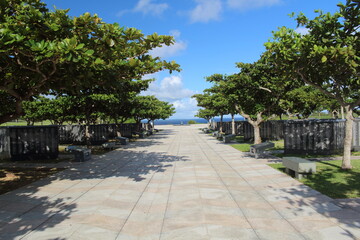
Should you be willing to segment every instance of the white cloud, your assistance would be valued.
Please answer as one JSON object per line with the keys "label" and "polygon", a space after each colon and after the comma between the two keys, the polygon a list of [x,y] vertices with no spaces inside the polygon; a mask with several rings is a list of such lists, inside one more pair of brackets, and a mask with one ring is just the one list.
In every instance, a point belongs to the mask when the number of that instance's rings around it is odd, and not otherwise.
{"label": "white cloud", "polygon": [[220,15],[222,11],[222,4],[221,0],[195,0],[197,4],[197,5],[194,9],[189,12],[191,22],[193,23],[198,22],[208,22],[212,20],[218,20],[220,19]]}
{"label": "white cloud", "polygon": [[159,83],[156,81],[151,83],[148,90],[143,94],[148,95],[154,95],[161,100],[168,101],[172,101],[179,100],[185,98],[191,97],[194,93],[192,90],[184,88],[181,76],[179,75],[171,75],[173,76],[166,77]]}
{"label": "white cloud", "polygon": [[129,12],[140,12],[146,15],[148,14],[152,15],[157,16],[161,15],[163,12],[169,8],[169,5],[165,3],[154,3],[154,0],[139,0],[136,6],[131,10],[123,10],[118,13],[117,16],[120,17],[125,14]]}
{"label": "white cloud", "polygon": [[170,35],[171,35],[175,38],[179,38],[181,34],[182,33],[178,30],[172,30],[170,31]]}
{"label": "white cloud", "polygon": [[171,117],[174,118],[192,118],[197,112],[199,108],[197,105],[197,101],[190,97],[196,93],[192,90],[184,88],[182,79],[180,75],[173,75],[164,78],[161,82],[156,81],[151,83],[148,90],[142,93],[142,95],[155,95],[159,100],[166,101],[174,105],[176,110],[176,114]]}
{"label": "white cloud", "polygon": [[276,5],[281,3],[283,1],[281,0],[227,0],[227,5],[231,8],[242,10],[246,10],[255,8],[259,8],[264,7]]}
{"label": "white cloud", "polygon": [[299,28],[295,29],[295,32],[302,34],[300,35],[305,35],[309,33],[309,29],[308,29],[304,27],[297,27]]}
{"label": "white cloud", "polygon": [[177,30],[172,30],[171,32],[170,30],[170,35],[174,36],[175,40],[175,42],[173,45],[167,46],[166,45],[164,46],[153,49],[150,53],[151,55],[163,58],[171,57],[176,55],[187,48],[187,43],[179,39],[181,32]]}
{"label": "white cloud", "polygon": [[189,98],[185,98],[180,100],[179,100],[172,102],[171,102],[174,106],[176,110],[175,109],[176,112],[171,118],[175,119],[192,118],[195,116],[199,108],[195,99]]}

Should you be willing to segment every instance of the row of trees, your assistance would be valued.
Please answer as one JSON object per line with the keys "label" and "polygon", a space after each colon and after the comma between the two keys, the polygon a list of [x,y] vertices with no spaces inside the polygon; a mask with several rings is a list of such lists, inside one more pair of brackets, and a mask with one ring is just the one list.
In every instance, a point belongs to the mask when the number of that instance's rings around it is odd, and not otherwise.
{"label": "row of trees", "polygon": [[95,94],[88,96],[62,96],[52,99],[42,97],[38,97],[32,101],[26,101],[23,103],[24,115],[22,118],[27,121],[27,125],[32,125],[36,122],[50,120],[52,124],[61,125],[65,123],[75,123],[80,124],[85,123],[86,125],[95,124],[99,122],[106,123],[113,123],[118,124],[126,122],[128,120],[134,120],[137,124],[146,119],[148,123],[157,119],[166,119],[176,112],[171,104],[159,100],[153,96],[137,96],[139,95],[130,96],[124,100],[113,94],[106,95],[102,94],[97,95]]}
{"label": "row of trees", "polygon": [[353,114],[360,104],[360,80],[359,75],[360,57],[359,53],[360,47],[360,17],[360,2],[356,0],[347,0],[345,4],[338,4],[339,11],[334,14],[318,12],[318,16],[311,20],[301,14],[295,17],[299,27],[304,27],[308,30],[308,34],[299,34],[296,30],[283,27],[273,33],[273,39],[265,44],[267,50],[262,55],[259,60],[253,63],[236,63],[240,73],[229,75],[215,74],[207,78],[207,81],[214,83],[212,87],[205,90],[204,94],[194,95],[202,109],[198,112],[198,116],[208,118],[214,116],[236,112],[245,117],[254,128],[255,143],[261,142],[259,125],[275,115],[286,113],[290,115],[298,115],[306,118],[313,112],[323,108],[333,111],[342,107],[345,111],[346,125],[345,129],[344,152],[342,168],[347,169],[352,168],[350,159],[351,153]]}
{"label": "row of trees", "polygon": [[[147,89],[151,80],[143,80],[144,75],[155,73],[163,70],[180,71],[179,65],[173,61],[165,61],[150,54],[152,49],[173,44],[175,40],[170,36],[160,35],[156,33],[145,36],[139,29],[122,27],[118,23],[111,24],[103,22],[98,16],[86,13],[78,17],[72,17],[68,15],[68,10],[58,10],[50,11],[41,0],[7,0],[0,3],[0,124],[18,118],[24,114],[24,105],[26,105],[27,117],[34,120],[39,112],[35,111],[38,105],[44,104],[39,111],[55,122],[76,121],[82,119],[87,122],[92,122],[95,118],[111,119],[116,122],[128,118],[132,112],[132,117],[137,119],[146,118],[151,120],[166,117],[157,113],[162,109],[169,109],[167,117],[173,113],[174,109],[168,104],[151,97],[136,97],[142,91]],[[152,116],[135,115],[143,110],[139,110],[140,105],[145,109],[156,108]],[[53,94],[55,99],[51,100],[38,97]]]}

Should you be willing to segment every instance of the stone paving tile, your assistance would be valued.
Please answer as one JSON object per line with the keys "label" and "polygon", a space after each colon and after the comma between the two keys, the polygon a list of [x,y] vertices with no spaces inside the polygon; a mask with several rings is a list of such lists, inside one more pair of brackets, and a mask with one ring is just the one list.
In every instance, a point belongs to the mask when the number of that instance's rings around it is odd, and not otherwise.
{"label": "stone paving tile", "polygon": [[104,155],[95,157],[89,162],[71,165],[69,169],[7,194],[0,196],[0,239],[154,239],[305,239],[353,239],[360,238],[360,219],[359,211],[360,201],[334,200],[265,165],[271,159],[255,159],[198,131],[199,126],[164,126],[165,130],[149,138],[128,145]]}
{"label": "stone paving tile", "polygon": [[319,229],[317,231],[303,232],[303,235],[308,238],[313,239],[330,239],[343,240],[358,239],[358,236],[355,236],[353,233],[346,230],[338,226],[335,226],[331,227]]}

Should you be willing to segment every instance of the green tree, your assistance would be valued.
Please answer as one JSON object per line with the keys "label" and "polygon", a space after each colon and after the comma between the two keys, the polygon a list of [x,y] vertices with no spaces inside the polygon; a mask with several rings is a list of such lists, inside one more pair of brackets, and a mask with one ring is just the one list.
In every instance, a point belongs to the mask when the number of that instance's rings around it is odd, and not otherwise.
{"label": "green tree", "polygon": [[136,122],[140,124],[141,120],[147,119],[149,123],[153,122],[158,119],[162,119],[164,120],[168,118],[174,114],[175,113],[175,109],[172,104],[170,104],[167,102],[161,101],[154,96],[137,96],[134,100],[134,105],[132,112],[132,114]]}
{"label": "green tree", "polygon": [[217,115],[216,114],[213,110],[204,108],[200,108],[195,116],[196,117],[205,119],[209,122],[207,123],[210,124],[210,120],[214,117]]}
{"label": "green tree", "polygon": [[22,102],[49,90],[52,79],[57,69],[58,64],[67,61],[66,55],[72,55],[75,57],[69,61],[78,61],[81,53],[85,53],[84,46],[78,43],[79,42],[68,33],[69,28],[72,27],[71,19],[66,15],[68,11],[62,10],[58,10],[54,12],[49,12],[44,3],[37,0],[28,1],[12,0],[7,1],[1,1],[0,10],[0,89],[14,98],[15,102],[14,112],[10,114],[1,115],[0,122],[4,122],[18,117],[22,112]]}
{"label": "green tree", "polygon": [[22,113],[22,102],[30,99],[34,96],[51,93],[58,94],[77,95],[87,89],[99,88],[108,92],[127,91],[125,87],[130,82],[141,82],[143,75],[157,72],[166,69],[171,71],[179,69],[179,65],[172,61],[170,62],[164,61],[157,57],[153,57],[148,53],[154,48],[173,44],[174,40],[171,36],[163,36],[156,33],[146,36],[138,29],[121,27],[117,24],[108,24],[102,21],[98,16],[86,13],[78,17],[71,17],[67,14],[68,10],[61,10],[49,11],[44,3],[39,0],[7,0],[0,3],[0,90],[11,96],[14,100],[15,107],[13,113],[0,115],[0,123],[19,117]]}
{"label": "green tree", "polygon": [[47,112],[46,116],[48,117],[47,119],[51,121],[53,124],[62,125],[66,122],[75,123],[79,123],[78,118],[79,110],[78,103],[76,98],[72,96],[59,96],[54,99],[50,100],[47,108]]}
{"label": "green tree", "polygon": [[35,122],[40,122],[48,119],[47,112],[47,105],[49,104],[50,100],[44,97],[38,97],[31,101],[25,101],[23,104],[24,111],[24,115],[23,117],[26,121],[28,126],[29,125],[34,125]]}
{"label": "green tree", "polygon": [[280,78],[274,71],[273,66],[265,63],[264,59],[260,59],[259,61],[251,64],[249,63],[237,63],[237,67],[240,69],[240,73],[231,75],[224,78],[223,83],[224,90],[228,97],[232,99],[231,101],[235,103],[235,107],[239,114],[247,119],[247,120],[254,128],[254,143],[257,144],[261,143],[260,126],[263,122],[273,117],[273,114],[278,113],[279,99],[287,87],[288,89],[288,84],[279,84]]}
{"label": "green tree", "polygon": [[[216,110],[217,108],[218,113],[230,114],[232,119],[232,134],[235,134],[235,114],[237,113],[236,106],[235,108],[236,103],[235,99],[229,96],[226,90],[229,88],[228,82],[226,80],[227,76],[226,75],[218,74],[214,74],[209,77],[207,77],[207,81],[213,83],[213,87],[207,90],[217,95],[216,96],[215,102],[214,105]],[[221,130],[219,131],[222,131],[222,115],[221,118]]]}
{"label": "green tree", "polygon": [[296,17],[299,26],[305,26],[308,30],[308,34],[302,35],[298,33],[294,30],[283,27],[278,31],[273,33],[273,40],[265,44],[269,54],[268,56],[278,69],[286,74],[291,79],[299,79],[311,86],[316,88],[329,97],[336,100],[345,110],[346,121],[344,145],[344,151],[342,169],[348,169],[352,168],[350,159],[351,155],[353,117],[353,109],[360,105],[360,78],[359,80],[360,58],[359,53],[360,47],[360,43],[359,39],[360,35],[359,27],[360,19],[360,2],[356,0],[347,0],[345,4],[339,4],[339,11],[333,14],[318,11],[318,16],[311,20],[301,14]]}
{"label": "green tree", "polygon": [[311,86],[307,85],[302,86],[286,92],[282,95],[279,103],[281,108],[286,112],[289,117],[296,115],[300,119],[308,119],[311,114],[317,111],[321,111],[325,109],[325,104],[328,99],[324,94],[315,88]]}
{"label": "green tree", "polygon": [[80,107],[81,102],[76,98],[72,96],[59,96],[55,98],[49,98],[40,96],[34,98],[30,101],[24,101],[23,104],[24,115],[23,117],[28,123],[28,125],[32,125],[36,122],[50,120],[52,124],[61,125],[65,122],[73,122],[78,123],[84,119],[83,114],[81,114]]}
{"label": "green tree", "polygon": [[[211,88],[205,89],[203,94],[196,94],[191,97],[195,98],[197,101],[197,105],[204,108],[205,110],[206,108],[208,112],[212,112],[216,116],[220,116],[220,127],[219,132],[223,132],[222,126],[223,120],[223,116],[229,113],[229,104],[228,100],[222,92],[218,84],[214,84]],[[207,78],[207,81],[212,82],[212,78],[216,77],[214,75]]]}

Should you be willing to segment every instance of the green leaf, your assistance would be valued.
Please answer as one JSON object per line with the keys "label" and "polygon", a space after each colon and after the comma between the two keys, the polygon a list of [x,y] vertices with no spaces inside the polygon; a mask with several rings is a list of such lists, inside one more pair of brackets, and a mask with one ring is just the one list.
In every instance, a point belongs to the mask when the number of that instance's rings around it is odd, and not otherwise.
{"label": "green leaf", "polygon": [[327,57],[325,56],[323,56],[321,60],[322,62],[323,63],[327,61]]}
{"label": "green leaf", "polygon": [[135,67],[137,64],[137,60],[133,59],[130,59],[129,63],[131,67]]}
{"label": "green leaf", "polygon": [[350,64],[355,68],[357,68],[359,65],[354,61],[350,61]]}
{"label": "green leaf", "polygon": [[86,51],[85,54],[90,56],[94,54],[94,50],[90,49]]}
{"label": "green leaf", "polygon": [[104,62],[102,59],[98,58],[95,60],[95,64],[103,64]]}
{"label": "green leaf", "polygon": [[75,49],[77,50],[81,49],[86,45],[82,43],[78,45]]}

